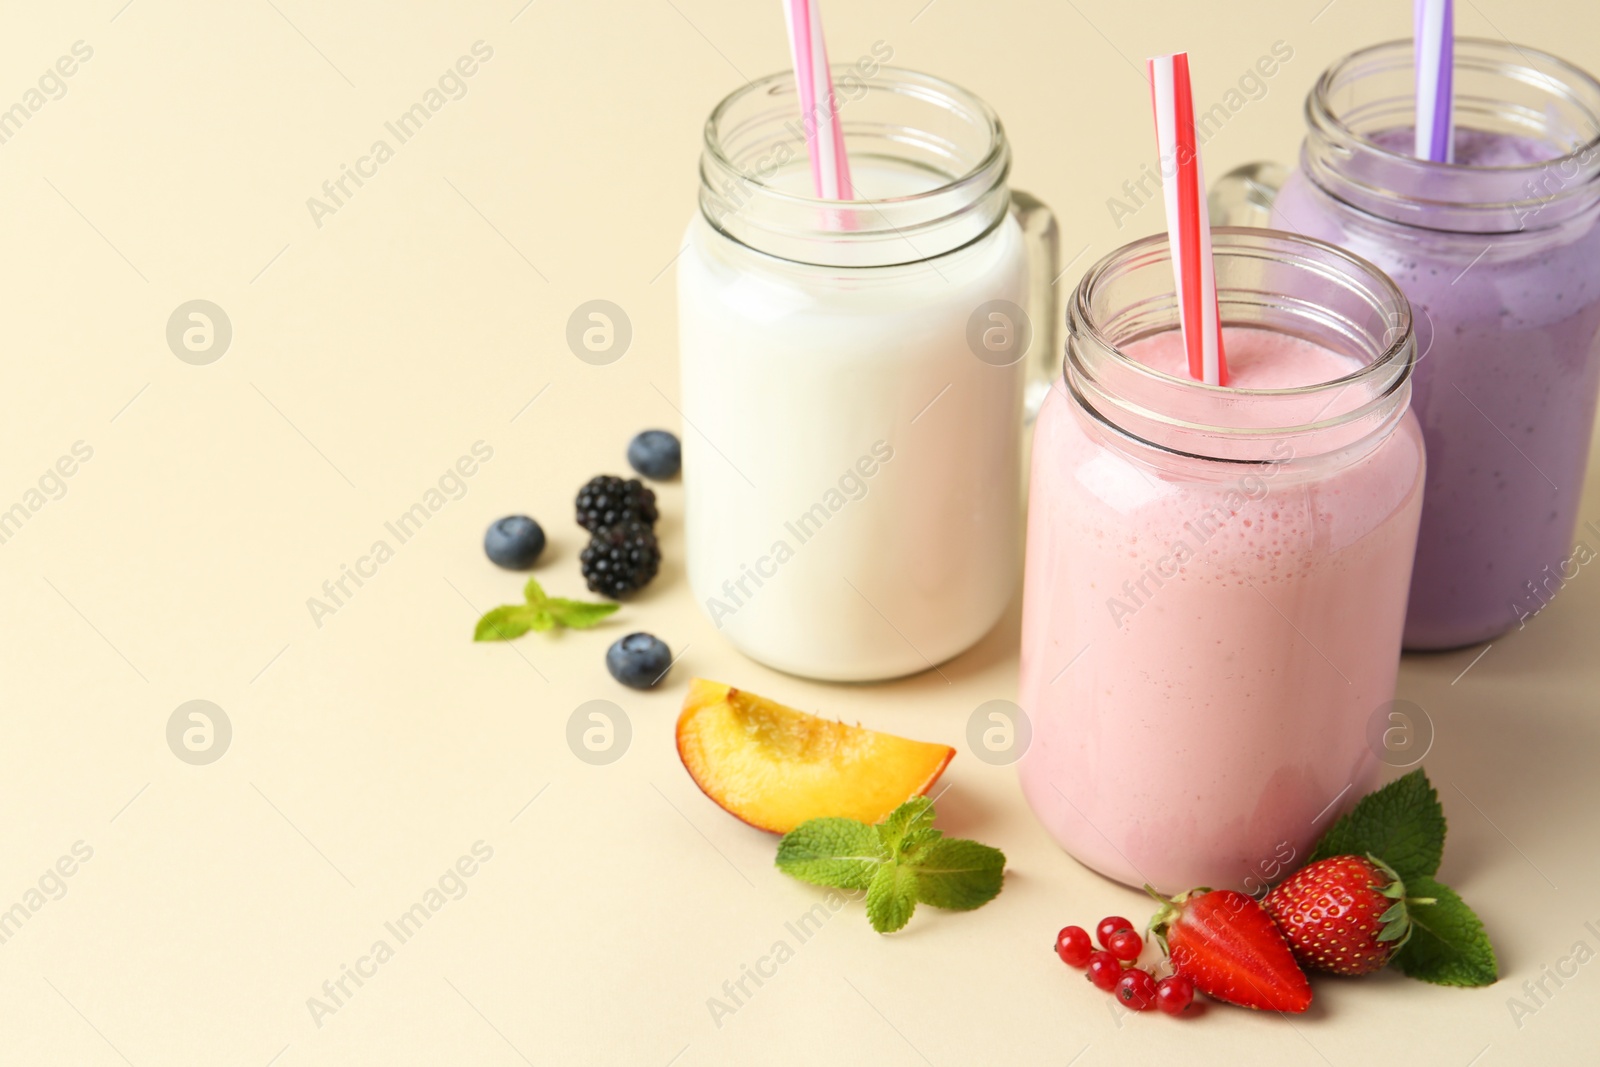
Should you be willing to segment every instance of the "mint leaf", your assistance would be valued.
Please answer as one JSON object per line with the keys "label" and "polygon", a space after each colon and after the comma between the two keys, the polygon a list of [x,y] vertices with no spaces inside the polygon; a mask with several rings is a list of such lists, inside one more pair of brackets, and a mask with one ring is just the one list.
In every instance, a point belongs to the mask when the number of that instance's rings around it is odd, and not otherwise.
{"label": "mint leaf", "polygon": [[1339,855],[1372,855],[1382,860],[1407,883],[1408,890],[1426,896],[1410,884],[1415,880],[1433,877],[1440,864],[1446,830],[1445,817],[1437,795],[1421,768],[1364,797],[1351,811],[1334,823],[1318,842],[1307,862],[1312,863]]}
{"label": "mint leaf", "polygon": [[1498,960],[1481,922],[1459,895],[1433,878],[1440,864],[1447,824],[1436,791],[1420,768],[1365,797],[1323,835],[1307,861],[1313,863],[1339,855],[1363,855],[1387,869],[1393,880],[1382,894],[1395,902],[1378,919],[1384,925],[1377,940],[1401,943],[1392,963],[1408,976],[1442,985],[1483,987],[1498,980]]}
{"label": "mint leaf", "polygon": [[492,609],[479,619],[474,632],[474,641],[510,640],[531,631],[544,632],[560,627],[579,629],[590,628],[617,610],[621,606],[615,603],[593,603],[548,597],[536,579],[530,578],[524,588],[526,603],[521,605],[503,605]]}
{"label": "mint leaf", "polygon": [[916,896],[919,901],[940,908],[955,910],[972,910],[992,900],[1002,889],[1005,858],[1000,850],[970,840],[943,838],[931,843],[917,855],[912,866],[917,878]]}
{"label": "mint leaf", "polygon": [[916,907],[917,879],[913,871],[890,862],[879,867],[868,888],[866,902],[868,918],[874,929],[881,934],[900,930],[906,925]]}
{"label": "mint leaf", "polygon": [[884,846],[892,852],[898,847],[907,835],[917,830],[931,827],[934,816],[931,799],[920,795],[905,801],[876,826],[876,831]]}
{"label": "mint leaf", "polygon": [[868,920],[879,933],[895,932],[906,925],[919,902],[951,910],[972,910],[994,898],[1002,888],[1005,857],[1001,851],[974,841],[947,838],[932,825],[934,814],[931,800],[919,796],[907,801],[875,826],[845,818],[808,819],[780,840],[775,864],[790,875],[812,884],[867,891]]}
{"label": "mint leaf", "polygon": [[564,598],[547,598],[542,605],[558,624],[573,629],[584,629],[592,627],[619,609],[620,603],[593,603],[576,601]]}
{"label": "mint leaf", "polygon": [[1434,899],[1434,903],[1409,902],[1408,907],[1412,928],[1410,939],[1395,957],[1395,964],[1408,976],[1441,985],[1470,987],[1494,984],[1498,977],[1497,957],[1481,922],[1467,904],[1452,890],[1427,876],[1407,880],[1407,895]]}
{"label": "mint leaf", "polygon": [[868,890],[875,874],[889,857],[874,827],[849,818],[816,818],[804,822],[780,841],[775,862],[779,869],[796,878],[812,884],[854,890]]}
{"label": "mint leaf", "polygon": [[531,630],[549,630],[554,623],[547,613],[527,605],[506,605],[492,609],[479,619],[474,632],[474,641],[510,640]]}

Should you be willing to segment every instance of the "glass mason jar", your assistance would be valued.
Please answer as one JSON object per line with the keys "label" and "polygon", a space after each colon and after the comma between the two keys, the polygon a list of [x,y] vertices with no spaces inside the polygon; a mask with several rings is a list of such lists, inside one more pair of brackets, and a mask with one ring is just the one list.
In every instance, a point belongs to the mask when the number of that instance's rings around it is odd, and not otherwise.
{"label": "glass mason jar", "polygon": [[1330,245],[1271,230],[1219,227],[1212,233],[1219,303],[1236,383],[1246,350],[1253,347],[1282,380],[1314,383],[1280,388],[1219,387],[1167,375],[1128,354],[1176,329],[1177,315],[1168,240],[1161,234],[1122,247],[1088,270],[1070,303],[1064,374],[1045,402],[1035,428],[1027,541],[1019,703],[1031,720],[1032,741],[1018,763],[1024,796],[1050,833],[1081,862],[1116,880],[1176,891],[1199,885],[1252,891],[1305,855],[1320,832],[1373,783],[1379,767],[1368,724],[1392,700],[1421,499],[1425,451],[1408,406],[1415,347],[1406,299],[1378,269]]}
{"label": "glass mason jar", "polygon": [[1405,637],[1407,649],[1445,649],[1480,642],[1526,622],[1572,576],[1559,573],[1570,563],[1600,375],[1600,83],[1561,59],[1507,42],[1457,38],[1455,46],[1456,160],[1454,164],[1425,162],[1410,155],[1414,109],[1412,42],[1399,40],[1359,51],[1338,61],[1322,75],[1305,106],[1308,127],[1298,169],[1276,189],[1282,170],[1256,164],[1224,177],[1213,195],[1214,217],[1243,224],[1270,210],[1270,224],[1336,243],[1377,264],[1398,282],[1413,306],[1420,353],[1412,402],[1427,441],[1430,462]]}
{"label": "glass mason jar", "polygon": [[752,82],[721,102],[706,123],[699,200],[677,265],[688,575],[695,597],[719,630],[748,656],[807,678],[853,681],[883,679],[928,669],[968,648],[996,623],[1012,595],[1020,562],[1021,443],[1027,357],[1049,349],[1056,228],[1047,208],[1008,187],[1011,153],[998,118],[983,101],[947,82],[908,70],[840,66],[834,74],[857,201],[826,201],[813,198],[793,78],[783,73]]}

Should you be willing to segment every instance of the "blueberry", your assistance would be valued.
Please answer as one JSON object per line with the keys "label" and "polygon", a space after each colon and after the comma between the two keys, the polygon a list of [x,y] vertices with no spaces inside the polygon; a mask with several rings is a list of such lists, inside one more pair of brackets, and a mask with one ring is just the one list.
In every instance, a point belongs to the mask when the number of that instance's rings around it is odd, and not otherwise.
{"label": "blueberry", "polygon": [[671,663],[671,653],[669,647],[655,636],[644,633],[634,633],[619,639],[606,652],[606,665],[612,676],[623,685],[638,689],[651,689],[663,678]]}
{"label": "blueberry", "polygon": [[669,432],[662,430],[646,430],[636,435],[628,445],[627,456],[630,465],[640,474],[654,480],[666,480],[678,475],[681,465],[681,447],[678,438]]}
{"label": "blueberry", "polygon": [[538,523],[526,516],[512,515],[498,520],[487,529],[484,540],[485,551],[492,562],[504,568],[518,570],[530,568],[543,551],[546,541],[544,532]]}

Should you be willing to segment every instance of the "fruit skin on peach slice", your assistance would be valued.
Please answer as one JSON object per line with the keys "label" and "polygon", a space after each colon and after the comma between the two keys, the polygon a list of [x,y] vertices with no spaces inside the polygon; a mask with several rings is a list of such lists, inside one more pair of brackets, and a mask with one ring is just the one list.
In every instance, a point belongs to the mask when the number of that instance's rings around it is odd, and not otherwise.
{"label": "fruit skin on peach slice", "polygon": [[808,819],[833,815],[876,824],[912,796],[927,793],[956,752],[946,745],[915,741],[814,716],[729,686],[699,678],[692,680],[675,730],[679,757],[700,789],[722,808],[752,826],[775,833],[786,833]]}

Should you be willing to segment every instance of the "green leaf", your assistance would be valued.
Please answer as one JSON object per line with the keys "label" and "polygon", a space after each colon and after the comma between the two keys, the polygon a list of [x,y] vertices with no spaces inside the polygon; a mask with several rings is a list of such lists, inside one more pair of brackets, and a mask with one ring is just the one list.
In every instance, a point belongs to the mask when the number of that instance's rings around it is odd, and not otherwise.
{"label": "green leaf", "polygon": [[478,620],[474,633],[474,641],[508,640],[522,635],[530,630],[547,630],[554,624],[547,613],[527,605],[505,605],[490,610]]}
{"label": "green leaf", "polygon": [[802,823],[780,841],[775,865],[790,875],[813,884],[867,891],[868,918],[881,934],[904,928],[919,902],[951,910],[972,910],[994,898],[1002,888],[1005,857],[1001,851],[973,841],[947,838],[932,825],[934,813],[931,801],[919,796],[906,802],[875,826],[844,818],[817,818]]}
{"label": "green leaf", "polygon": [[896,850],[907,835],[922,829],[931,828],[934,817],[931,799],[920,795],[908,799],[876,825],[876,831],[884,846],[892,852]]}
{"label": "green leaf", "polygon": [[594,626],[620,608],[619,603],[590,603],[561,598],[548,598],[543,602],[543,607],[559,625],[574,629],[585,629]]}
{"label": "green leaf", "polygon": [[1420,768],[1361,799],[1353,810],[1334,823],[1318,842],[1307,862],[1314,862],[1340,855],[1372,855],[1382,860],[1406,882],[1410,892],[1415,892],[1412,881],[1432,877],[1437,871],[1441,859],[1446,830],[1445,818],[1437,794]]}
{"label": "green leaf", "polygon": [[1481,922],[1467,904],[1452,890],[1428,877],[1408,879],[1408,893],[1434,898],[1434,903],[1423,903],[1413,900],[1408,906],[1412,924],[1412,936],[1395,958],[1395,964],[1408,976],[1441,985],[1471,987],[1493,984],[1498,978],[1497,958]]}
{"label": "green leaf", "polygon": [[915,829],[901,839],[893,854],[898,862],[906,864],[915,865],[921,862],[921,858],[932,844],[945,838],[942,832],[930,826]]}
{"label": "green leaf", "polygon": [[855,890],[868,889],[875,874],[890,857],[874,828],[858,821],[846,818],[815,818],[802,823],[780,841],[775,862],[779,869],[796,878],[812,884]]}
{"label": "green leaf", "polygon": [[1386,921],[1376,940],[1381,943],[1405,939],[1409,937],[1414,928],[1411,923],[1408,913],[1404,912],[1392,920]]}
{"label": "green leaf", "polygon": [[911,869],[916,873],[916,896],[919,901],[936,907],[955,910],[972,910],[992,900],[1002,889],[1005,855],[999,850],[972,840],[940,838],[920,853]]}
{"label": "green leaf", "polygon": [[902,929],[908,922],[916,907],[918,882],[916,874],[904,867],[891,863],[880,866],[873,877],[867,891],[866,903],[869,922],[878,933],[888,933]]}
{"label": "green leaf", "polygon": [[614,603],[591,603],[547,596],[535,578],[529,578],[524,589],[526,604],[498,606],[483,615],[477,623],[474,634],[474,641],[507,640],[521,636],[530,630],[544,632],[561,627],[580,629],[590,628],[617,610],[621,605]]}

